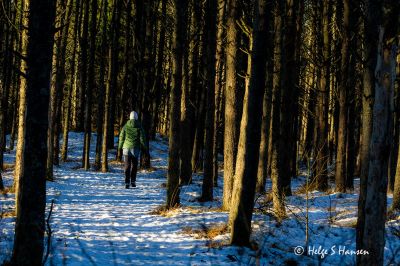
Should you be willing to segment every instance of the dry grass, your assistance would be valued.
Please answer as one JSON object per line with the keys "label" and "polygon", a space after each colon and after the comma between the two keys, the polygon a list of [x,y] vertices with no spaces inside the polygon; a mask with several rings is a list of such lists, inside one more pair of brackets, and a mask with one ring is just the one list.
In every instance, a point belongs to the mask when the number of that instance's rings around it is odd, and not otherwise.
{"label": "dry grass", "polygon": [[348,227],[353,228],[355,229],[357,226],[357,219],[355,219],[355,220],[350,222],[350,223],[347,224]]}
{"label": "dry grass", "polygon": [[11,187],[6,187],[2,190],[0,190],[0,193],[3,195],[5,195],[9,193],[15,193],[15,189],[12,185]]}
{"label": "dry grass", "polygon": [[13,163],[3,163],[3,167],[4,171],[9,170],[13,170],[15,168],[15,164]]}
{"label": "dry grass", "polygon": [[7,218],[12,218],[16,217],[16,214],[14,210],[10,211],[6,211],[1,213],[0,215],[0,219]]}
{"label": "dry grass", "polygon": [[213,224],[209,226],[203,225],[204,226],[200,229],[193,229],[192,227],[188,226],[182,228],[182,232],[185,234],[192,235],[197,239],[209,239],[211,240],[220,235],[226,234],[228,232],[228,228],[227,224]]}
{"label": "dry grass", "polygon": [[179,205],[173,208],[169,208],[169,210],[166,206],[162,205],[164,206],[160,206],[153,210],[149,212],[149,214],[154,215],[159,215],[165,217],[172,217],[179,213],[180,211]]}
{"label": "dry grass", "polygon": [[204,211],[200,208],[196,208],[188,206],[183,208],[185,209],[184,210],[189,212],[193,214],[199,214],[203,212]]}

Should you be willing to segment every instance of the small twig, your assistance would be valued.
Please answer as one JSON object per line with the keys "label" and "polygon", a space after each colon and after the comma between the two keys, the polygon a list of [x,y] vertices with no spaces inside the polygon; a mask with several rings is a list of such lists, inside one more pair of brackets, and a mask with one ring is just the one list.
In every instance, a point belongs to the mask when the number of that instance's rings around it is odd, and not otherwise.
{"label": "small twig", "polygon": [[47,247],[46,254],[43,261],[42,265],[46,265],[45,264],[48,258],[50,251],[51,241],[52,231],[50,225],[50,221],[53,209],[54,203],[54,199],[52,199],[50,208],[48,216],[46,220],[47,234]]}

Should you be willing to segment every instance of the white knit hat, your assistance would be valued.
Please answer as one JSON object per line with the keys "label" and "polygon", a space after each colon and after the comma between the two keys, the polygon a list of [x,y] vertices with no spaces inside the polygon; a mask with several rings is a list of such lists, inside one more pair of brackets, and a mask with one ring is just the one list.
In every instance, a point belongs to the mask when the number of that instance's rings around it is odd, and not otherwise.
{"label": "white knit hat", "polygon": [[138,120],[138,114],[134,111],[133,110],[130,114],[130,120]]}

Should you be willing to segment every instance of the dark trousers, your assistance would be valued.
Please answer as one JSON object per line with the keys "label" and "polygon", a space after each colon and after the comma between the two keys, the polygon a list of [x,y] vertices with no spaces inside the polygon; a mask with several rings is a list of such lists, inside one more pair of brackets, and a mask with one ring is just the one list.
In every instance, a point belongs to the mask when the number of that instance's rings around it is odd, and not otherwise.
{"label": "dark trousers", "polygon": [[138,163],[138,159],[131,154],[127,155],[124,155],[124,160],[125,164],[124,168],[125,172],[125,184],[132,184],[136,182],[137,169]]}

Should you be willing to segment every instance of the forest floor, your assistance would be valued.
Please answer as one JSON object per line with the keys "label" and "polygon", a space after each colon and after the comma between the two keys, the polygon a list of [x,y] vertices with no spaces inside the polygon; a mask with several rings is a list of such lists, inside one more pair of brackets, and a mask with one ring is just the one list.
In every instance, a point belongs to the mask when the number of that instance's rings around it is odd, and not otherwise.
{"label": "forest floor", "polygon": [[[137,179],[137,189],[125,189],[122,164],[111,160],[109,173],[81,170],[80,165],[83,135],[78,133],[70,133],[69,152],[69,161],[55,168],[55,182],[47,182],[47,201],[46,218],[53,200],[54,206],[49,222],[51,229],[51,242],[49,255],[46,265],[302,265],[354,265],[356,256],[348,253],[355,250],[355,229],[358,195],[356,190],[347,194],[312,192],[307,193],[303,186],[306,180],[304,176],[297,177],[292,181],[293,196],[288,197],[286,207],[288,218],[279,223],[273,216],[271,203],[268,196],[258,196],[253,222],[253,249],[228,246],[229,236],[226,227],[228,213],[220,210],[222,194],[222,172],[220,172],[219,186],[214,189],[215,201],[203,203],[196,201],[201,192],[201,175],[194,175],[193,184],[183,187],[181,193],[181,207],[168,212],[159,211],[159,207],[164,204],[166,196],[166,181],[168,146],[167,140],[158,137],[157,141],[151,142],[152,171],[139,171]],[[0,194],[0,263],[10,257],[12,251],[13,233],[15,218],[11,214],[14,207],[14,193]],[[385,265],[400,265],[400,217],[393,216],[387,224],[386,236]],[[3,173],[6,186],[12,185],[12,166]],[[5,153],[5,162],[11,166],[15,159],[15,152]],[[305,243],[307,223],[309,239],[308,244]],[[115,150],[110,152],[110,160],[115,159]],[[303,247],[309,247],[302,255],[296,255],[303,252]],[[94,146],[90,157],[94,159]],[[387,204],[391,204],[390,196]]]}

